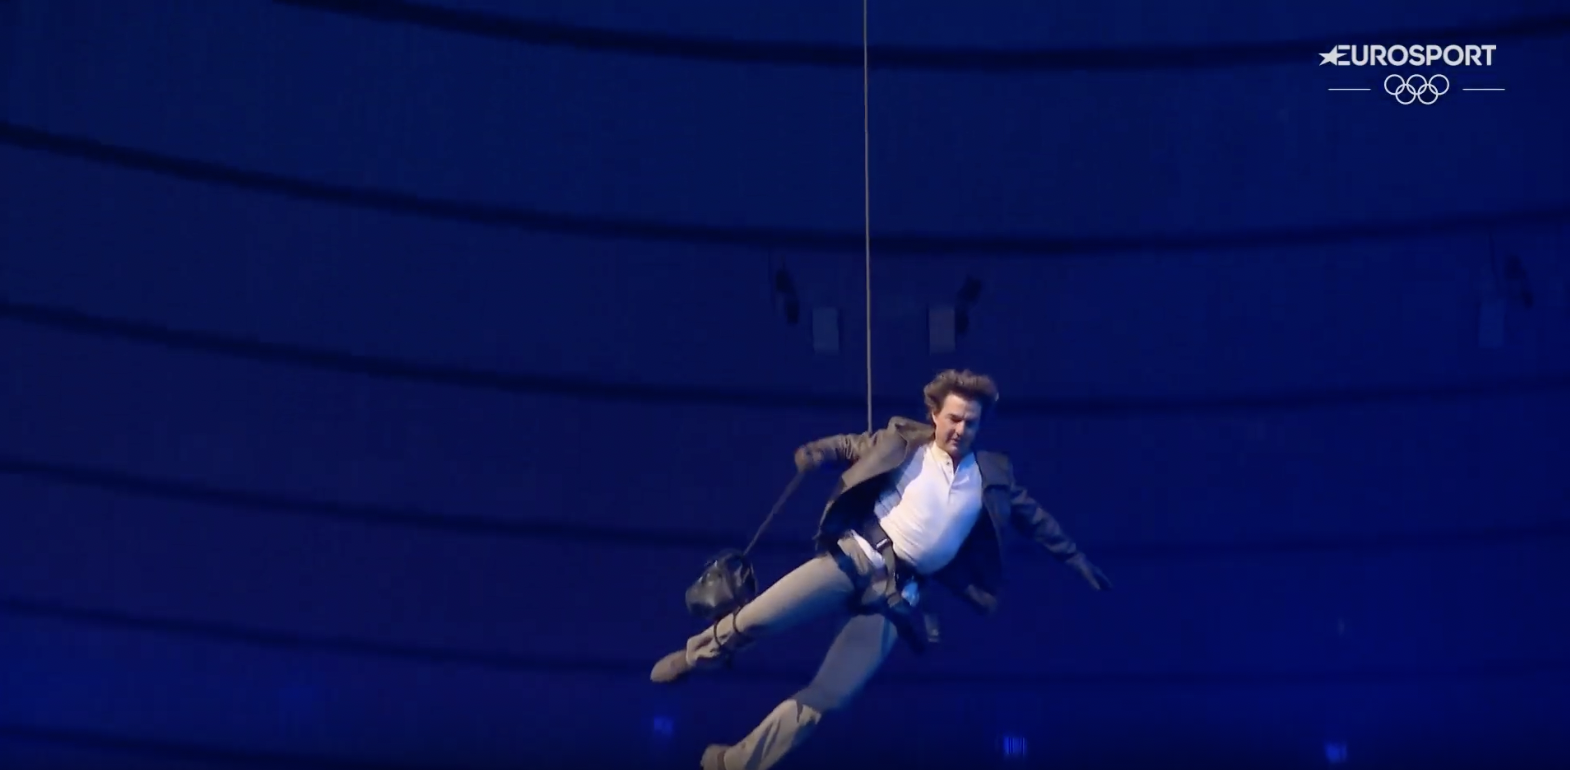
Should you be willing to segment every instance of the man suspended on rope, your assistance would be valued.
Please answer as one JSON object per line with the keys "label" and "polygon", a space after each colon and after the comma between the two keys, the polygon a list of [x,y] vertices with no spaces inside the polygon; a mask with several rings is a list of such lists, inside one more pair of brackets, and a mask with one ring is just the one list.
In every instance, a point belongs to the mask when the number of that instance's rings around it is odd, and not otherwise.
{"label": "man suspended on rope", "polygon": [[999,453],[970,451],[984,419],[999,398],[992,379],[967,371],[947,370],[923,389],[930,422],[895,417],[882,431],[822,438],[797,449],[795,460],[799,473],[831,465],[846,468],[823,514],[817,535],[818,555],[785,576],[740,609],[725,616],[654,665],[651,680],[670,684],[697,670],[714,668],[755,640],[831,612],[846,618],[813,681],[773,710],[750,734],[734,745],[711,745],[701,758],[703,770],[766,770],[806,739],[825,714],[845,708],[877,670],[900,637],[919,652],[937,639],[936,626],[920,608],[921,596],[931,583],[941,584],[984,613],[994,611],[1001,582],[1001,533],[1008,524],[1081,574],[1095,590],[1110,589],[1110,581],[1080,551],[1055,520],[1016,482],[1008,459]]}

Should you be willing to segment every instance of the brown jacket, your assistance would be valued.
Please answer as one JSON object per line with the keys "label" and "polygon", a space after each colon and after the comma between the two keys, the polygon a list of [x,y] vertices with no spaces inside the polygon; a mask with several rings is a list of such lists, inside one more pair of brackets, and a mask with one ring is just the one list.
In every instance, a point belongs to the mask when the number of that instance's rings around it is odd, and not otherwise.
{"label": "brown jacket", "polygon": [[[984,517],[979,518],[951,563],[931,577],[984,613],[995,611],[1001,587],[1003,559],[1002,538],[1006,523],[1035,541],[1065,563],[1079,555],[1078,549],[1052,516],[1035,501],[1015,479],[1007,456],[991,452],[976,452],[975,457],[982,480]],[[900,468],[911,455],[933,439],[933,425],[895,416],[884,429],[867,434],[847,434],[828,437],[808,444],[803,448],[821,464],[847,465],[820,521],[816,541],[819,548],[830,548],[844,532],[871,514],[876,498],[886,489],[890,473]]]}

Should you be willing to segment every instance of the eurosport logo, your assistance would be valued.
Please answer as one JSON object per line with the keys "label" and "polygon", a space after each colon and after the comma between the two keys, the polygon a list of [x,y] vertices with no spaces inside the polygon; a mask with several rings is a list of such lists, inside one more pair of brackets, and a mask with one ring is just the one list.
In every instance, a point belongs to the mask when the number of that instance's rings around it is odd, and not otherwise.
{"label": "eurosport logo", "polygon": [[1402,68],[1433,68],[1427,73],[1391,73],[1385,76],[1379,89],[1371,87],[1331,87],[1328,91],[1382,91],[1401,105],[1432,105],[1452,90],[1471,92],[1503,91],[1504,89],[1481,78],[1465,87],[1452,88],[1452,73],[1437,72],[1439,68],[1483,68],[1483,72],[1493,65],[1497,46],[1493,44],[1413,44],[1409,45],[1343,44],[1319,54],[1319,66]]}
{"label": "eurosport logo", "polygon": [[1441,65],[1452,67],[1467,66],[1492,66],[1496,45],[1418,45],[1396,46],[1374,45],[1337,45],[1329,52],[1321,54],[1321,65],[1397,67],[1409,66],[1426,67]]}

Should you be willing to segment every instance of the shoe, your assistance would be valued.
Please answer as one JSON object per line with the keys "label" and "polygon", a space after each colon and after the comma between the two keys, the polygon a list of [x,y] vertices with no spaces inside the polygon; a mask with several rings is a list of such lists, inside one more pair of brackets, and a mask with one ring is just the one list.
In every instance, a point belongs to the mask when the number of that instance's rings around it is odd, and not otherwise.
{"label": "shoe", "polygon": [[664,684],[676,682],[684,677],[693,670],[693,665],[687,660],[686,650],[679,650],[662,657],[654,666],[650,675],[651,681],[658,684]]}
{"label": "shoe", "polygon": [[724,753],[731,747],[724,745],[710,745],[706,749],[700,762],[700,766],[701,770],[725,770],[724,760]]}

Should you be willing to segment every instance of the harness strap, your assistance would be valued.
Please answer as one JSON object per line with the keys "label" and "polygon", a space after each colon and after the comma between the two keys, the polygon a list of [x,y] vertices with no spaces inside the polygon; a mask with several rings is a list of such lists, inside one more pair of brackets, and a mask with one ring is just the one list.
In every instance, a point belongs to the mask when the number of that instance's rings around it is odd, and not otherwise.
{"label": "harness strap", "polygon": [[[711,634],[716,644],[718,657],[722,660],[725,667],[729,668],[733,665],[735,654],[744,649],[755,640],[739,630],[736,619],[739,609],[714,622],[711,628]],[[731,622],[731,636],[722,643],[720,633],[720,623],[728,618]]]}
{"label": "harness strap", "polygon": [[925,588],[926,579],[908,562],[899,557],[893,548],[892,541],[875,516],[869,516],[854,530],[868,541],[883,558],[890,583],[890,590],[884,598],[884,605],[872,611],[857,605],[856,612],[877,612],[889,619],[899,633],[917,654],[923,653],[930,644],[939,641],[938,627],[933,616],[921,609],[912,605],[904,598],[903,590],[908,583],[914,582],[919,590]]}

